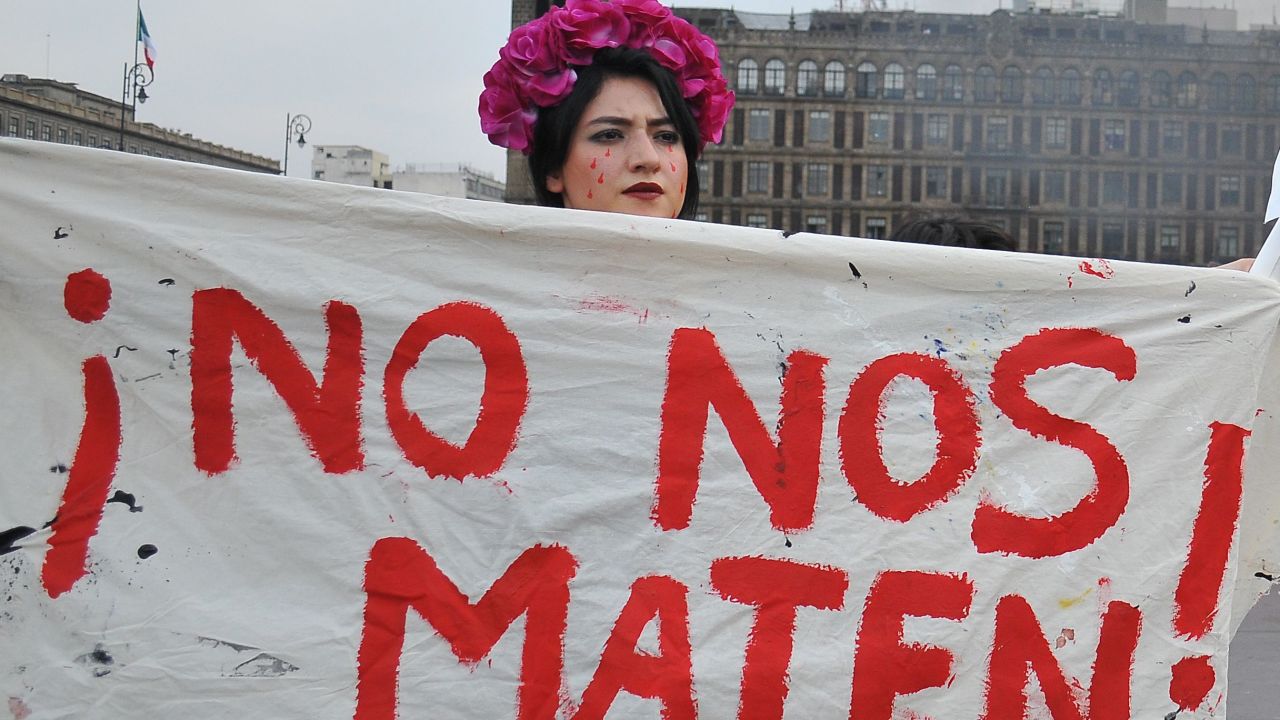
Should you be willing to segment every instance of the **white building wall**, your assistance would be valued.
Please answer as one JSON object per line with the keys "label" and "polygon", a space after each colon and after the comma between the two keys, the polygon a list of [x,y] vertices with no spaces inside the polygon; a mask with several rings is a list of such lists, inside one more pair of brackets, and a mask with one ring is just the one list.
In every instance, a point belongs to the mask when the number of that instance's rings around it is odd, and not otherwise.
{"label": "white building wall", "polygon": [[389,158],[383,153],[359,146],[331,145],[314,145],[313,150],[312,177],[317,180],[369,187],[388,187],[391,177]]}

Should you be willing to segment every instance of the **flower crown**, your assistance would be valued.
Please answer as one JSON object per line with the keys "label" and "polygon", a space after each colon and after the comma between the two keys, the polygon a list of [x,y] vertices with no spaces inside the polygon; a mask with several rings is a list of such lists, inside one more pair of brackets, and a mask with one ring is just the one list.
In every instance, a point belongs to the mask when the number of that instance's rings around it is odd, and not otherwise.
{"label": "flower crown", "polygon": [[570,94],[577,78],[574,66],[590,65],[595,52],[605,47],[643,49],[672,74],[697,123],[703,144],[719,141],[735,97],[722,74],[715,42],[656,0],[568,0],[563,7],[554,6],[544,15],[515,29],[499,53],[500,58],[484,76],[485,88],[478,103],[482,129],[493,144],[529,154],[538,108],[557,105]]}

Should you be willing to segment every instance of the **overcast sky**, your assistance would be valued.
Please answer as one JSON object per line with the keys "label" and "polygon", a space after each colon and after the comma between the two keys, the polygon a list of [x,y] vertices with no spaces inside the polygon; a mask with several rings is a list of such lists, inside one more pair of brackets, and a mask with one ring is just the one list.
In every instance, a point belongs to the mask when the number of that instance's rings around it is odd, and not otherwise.
{"label": "overcast sky", "polygon": [[[143,12],[158,51],[155,79],[138,114],[139,120],[191,133],[200,138],[277,159],[282,158],[287,114],[306,113],[314,123],[307,139],[314,144],[361,144],[389,154],[392,165],[466,162],[501,177],[505,174],[504,152],[490,145],[479,130],[476,108],[482,78],[510,29],[510,0],[385,0],[369,3],[280,0],[142,0]],[[0,0],[0,73],[19,73],[77,83],[82,89],[119,99],[125,63],[133,61],[135,0]],[[834,7],[837,0],[695,0],[680,5],[782,13]],[[913,7],[920,11],[992,12],[1002,0],[889,0],[890,8]],[[1269,0],[1241,2],[1241,24],[1270,21],[1273,10]],[[290,152],[290,176],[309,176],[311,148],[299,153],[295,145]],[[1175,5],[1220,6],[1223,0],[1186,0]]]}

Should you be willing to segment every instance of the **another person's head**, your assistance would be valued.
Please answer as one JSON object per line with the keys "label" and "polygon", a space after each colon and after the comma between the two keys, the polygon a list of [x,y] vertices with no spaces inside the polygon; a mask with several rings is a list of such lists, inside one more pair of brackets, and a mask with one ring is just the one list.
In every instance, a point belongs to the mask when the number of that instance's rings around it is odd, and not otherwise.
{"label": "another person's head", "polygon": [[989,223],[957,215],[930,215],[912,219],[896,227],[888,239],[894,241],[945,246],[1017,251],[1017,242],[1003,228]]}
{"label": "another person's head", "polygon": [[485,90],[480,99],[481,126],[494,144],[527,153],[536,196],[542,205],[691,219],[697,210],[699,182],[695,162],[707,141],[718,141],[734,98],[721,73],[715,44],[656,0],[568,0],[563,8],[554,6],[546,15],[516,29],[500,52],[500,59],[485,77]]}

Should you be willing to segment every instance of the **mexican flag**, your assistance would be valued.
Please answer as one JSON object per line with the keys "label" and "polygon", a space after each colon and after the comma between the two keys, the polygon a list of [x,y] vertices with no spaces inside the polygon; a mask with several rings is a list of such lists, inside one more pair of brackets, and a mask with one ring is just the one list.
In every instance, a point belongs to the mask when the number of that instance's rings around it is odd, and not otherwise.
{"label": "mexican flag", "polygon": [[149,32],[139,6],[138,12],[137,33],[137,41],[144,43],[144,56],[148,67],[153,69],[157,54],[156,48]]}

